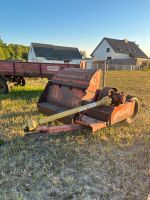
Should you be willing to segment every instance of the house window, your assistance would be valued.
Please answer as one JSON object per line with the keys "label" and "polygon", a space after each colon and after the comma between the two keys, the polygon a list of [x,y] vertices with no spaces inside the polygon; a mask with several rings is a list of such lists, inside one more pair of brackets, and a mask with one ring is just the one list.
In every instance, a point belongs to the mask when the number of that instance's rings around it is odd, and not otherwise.
{"label": "house window", "polygon": [[110,48],[106,48],[106,52],[110,52]]}
{"label": "house window", "polygon": [[67,63],[65,64],[69,63],[69,60],[64,60],[64,63]]}
{"label": "house window", "polygon": [[107,57],[107,60],[111,60],[113,58],[111,57]]}

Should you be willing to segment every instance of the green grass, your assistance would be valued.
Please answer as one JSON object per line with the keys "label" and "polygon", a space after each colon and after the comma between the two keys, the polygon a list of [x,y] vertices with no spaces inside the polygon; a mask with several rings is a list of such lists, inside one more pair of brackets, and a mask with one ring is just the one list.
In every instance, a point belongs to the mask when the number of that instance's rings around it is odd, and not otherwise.
{"label": "green grass", "polygon": [[[133,124],[129,125],[125,123],[120,123],[108,128],[104,130],[100,130],[94,137],[101,139],[105,140],[110,139],[118,143],[122,142],[125,143],[129,143],[133,141],[137,137],[141,137],[146,134],[150,131],[149,121],[150,123],[150,102],[149,104],[150,96],[150,72],[137,71],[135,72],[121,71],[119,72],[108,72],[106,80],[106,86],[110,86],[115,87],[122,91],[126,94],[129,94],[135,96],[139,99],[140,103],[140,108],[139,115]],[[0,95],[0,137],[3,139],[10,139],[16,136],[24,136],[23,127],[29,118],[35,119],[43,116],[39,113],[37,109],[37,103],[40,95],[46,84],[47,80],[45,79],[28,79],[26,87],[12,87],[10,94],[6,95]]]}
{"label": "green grass", "polygon": [[27,83],[26,87],[14,87],[10,88],[10,93],[7,95],[1,95],[0,98],[0,135],[1,137],[6,139],[10,139],[16,136],[24,136],[23,127],[28,119],[34,118],[38,118],[41,114],[37,112],[37,104],[39,97],[43,90],[48,80],[44,79],[37,79],[39,80],[33,79],[27,79]]}
{"label": "green grass", "polygon": [[0,145],[4,144],[4,140],[0,139]]}

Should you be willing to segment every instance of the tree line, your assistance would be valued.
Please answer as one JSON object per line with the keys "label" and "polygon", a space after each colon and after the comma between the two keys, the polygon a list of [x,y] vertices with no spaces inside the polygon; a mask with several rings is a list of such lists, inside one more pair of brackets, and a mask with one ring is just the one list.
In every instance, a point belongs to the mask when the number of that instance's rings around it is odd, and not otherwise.
{"label": "tree line", "polygon": [[0,60],[14,60],[27,61],[28,59],[28,57],[29,47],[27,46],[16,44],[6,44],[1,38],[0,41]]}

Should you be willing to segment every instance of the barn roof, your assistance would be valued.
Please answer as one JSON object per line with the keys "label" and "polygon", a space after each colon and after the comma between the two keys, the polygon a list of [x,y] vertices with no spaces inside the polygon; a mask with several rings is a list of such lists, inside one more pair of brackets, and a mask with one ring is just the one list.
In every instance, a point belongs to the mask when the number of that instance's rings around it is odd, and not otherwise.
{"label": "barn roof", "polygon": [[105,37],[99,44],[92,53],[91,55],[93,55],[93,54],[105,39],[114,50],[117,53],[121,53],[128,54],[131,56],[129,57],[136,58],[148,58],[147,56],[139,47],[135,42],[129,41],[125,39],[124,40],[120,40],[116,39],[108,38]]}
{"label": "barn roof", "polygon": [[71,47],[67,47],[57,46],[49,44],[33,43],[31,43],[35,53],[37,57],[43,57],[49,60],[67,60],[76,59],[80,59],[82,58],[80,53],[78,49],[78,48]]}

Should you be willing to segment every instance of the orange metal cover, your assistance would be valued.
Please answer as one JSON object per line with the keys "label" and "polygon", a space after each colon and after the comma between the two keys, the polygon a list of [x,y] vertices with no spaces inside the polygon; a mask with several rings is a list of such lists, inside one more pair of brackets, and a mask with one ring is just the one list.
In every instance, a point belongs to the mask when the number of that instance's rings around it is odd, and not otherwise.
{"label": "orange metal cover", "polygon": [[79,106],[82,100],[92,99],[95,95],[96,90],[99,88],[100,82],[100,71],[92,70],[72,69],[65,69],[60,72],[54,76],[50,82],[51,83],[49,88],[47,89],[46,94],[47,98],[46,99],[49,103],[54,104],[61,107],[68,108],[73,108]]}
{"label": "orange metal cover", "polygon": [[[44,114],[49,115],[60,112],[60,108],[67,109],[74,108],[80,106],[82,101],[84,100],[88,100],[92,99],[95,95],[96,90],[99,89],[100,85],[100,70],[90,70],[70,68],[71,69],[63,69],[53,76],[52,80],[50,80],[46,86],[44,91],[41,96],[38,103],[38,107],[40,111]],[[69,117],[72,119],[73,116]]]}

